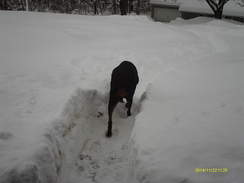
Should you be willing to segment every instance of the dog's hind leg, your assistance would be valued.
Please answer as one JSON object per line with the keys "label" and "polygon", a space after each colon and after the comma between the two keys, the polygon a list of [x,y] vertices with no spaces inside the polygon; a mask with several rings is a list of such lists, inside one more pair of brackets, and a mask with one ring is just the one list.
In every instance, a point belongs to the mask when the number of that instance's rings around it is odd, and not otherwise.
{"label": "dog's hind leg", "polygon": [[108,129],[106,135],[107,137],[111,137],[112,135],[112,117],[113,111],[118,102],[117,97],[112,96],[110,95],[109,103],[108,108],[108,114],[109,118],[108,123]]}

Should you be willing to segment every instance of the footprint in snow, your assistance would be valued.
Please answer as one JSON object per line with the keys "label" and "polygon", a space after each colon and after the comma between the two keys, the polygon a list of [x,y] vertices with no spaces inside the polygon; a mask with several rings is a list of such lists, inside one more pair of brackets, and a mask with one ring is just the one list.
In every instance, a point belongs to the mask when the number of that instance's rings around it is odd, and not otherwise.
{"label": "footprint in snow", "polygon": [[7,140],[13,137],[12,133],[8,132],[0,132],[0,140]]}

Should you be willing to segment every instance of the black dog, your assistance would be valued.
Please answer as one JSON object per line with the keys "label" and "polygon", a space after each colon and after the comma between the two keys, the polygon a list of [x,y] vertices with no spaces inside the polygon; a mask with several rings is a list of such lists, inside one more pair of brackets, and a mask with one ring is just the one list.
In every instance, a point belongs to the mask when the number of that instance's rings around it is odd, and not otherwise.
{"label": "black dog", "polygon": [[128,109],[127,113],[127,117],[131,115],[131,107],[135,90],[137,85],[139,81],[139,79],[136,67],[131,62],[127,61],[124,61],[112,71],[111,81],[110,90],[110,95],[108,107],[108,114],[109,118],[108,123],[108,128],[106,136],[111,138],[112,134],[112,114],[114,109],[118,102],[123,102],[124,97],[127,101],[126,105],[125,105]]}

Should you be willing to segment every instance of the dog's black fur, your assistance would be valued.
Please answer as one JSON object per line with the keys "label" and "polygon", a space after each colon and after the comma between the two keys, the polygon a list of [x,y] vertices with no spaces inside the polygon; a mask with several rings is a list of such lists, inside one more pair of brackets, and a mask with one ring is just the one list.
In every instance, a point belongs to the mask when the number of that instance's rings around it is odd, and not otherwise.
{"label": "dog's black fur", "polygon": [[110,95],[108,107],[108,114],[109,118],[108,123],[108,129],[106,134],[107,138],[112,136],[112,114],[114,109],[118,102],[123,102],[123,98],[127,99],[126,108],[128,108],[127,112],[127,116],[131,116],[131,107],[135,90],[137,85],[139,81],[139,79],[136,67],[131,62],[127,61],[124,61],[112,71],[111,81],[110,90]]}

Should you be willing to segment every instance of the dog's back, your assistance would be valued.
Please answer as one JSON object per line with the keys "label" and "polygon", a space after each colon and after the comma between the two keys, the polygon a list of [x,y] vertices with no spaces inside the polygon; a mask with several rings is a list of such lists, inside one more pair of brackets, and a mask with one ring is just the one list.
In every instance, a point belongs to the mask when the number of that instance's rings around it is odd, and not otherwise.
{"label": "dog's back", "polygon": [[135,66],[131,62],[127,61],[123,61],[122,63],[113,70],[111,80],[111,88],[115,89],[119,89],[122,88],[127,89],[132,87],[136,85],[139,81],[137,70]]}

